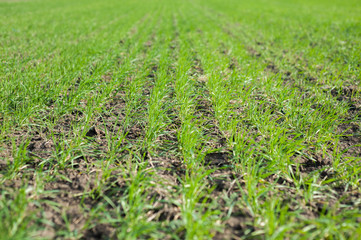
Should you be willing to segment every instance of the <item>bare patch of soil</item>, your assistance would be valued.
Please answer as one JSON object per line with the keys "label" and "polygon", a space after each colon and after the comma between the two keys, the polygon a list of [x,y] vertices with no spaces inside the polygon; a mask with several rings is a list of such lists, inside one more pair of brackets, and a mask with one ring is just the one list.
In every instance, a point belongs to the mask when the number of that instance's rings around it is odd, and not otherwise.
{"label": "bare patch of soil", "polygon": [[224,218],[223,223],[225,227],[223,232],[217,232],[213,239],[237,239],[241,236],[244,236],[256,230],[254,229],[252,221],[253,219],[250,213],[247,209],[241,209],[238,205],[233,206],[229,201],[234,198],[236,199],[241,196],[241,192],[239,188],[239,183],[245,182],[244,181],[241,176],[234,172],[231,161],[231,154],[227,152],[215,152],[205,155],[205,164],[214,171],[208,176],[207,182],[213,190],[210,197],[216,201],[218,205],[218,209],[222,212],[221,216]]}
{"label": "bare patch of soil", "polygon": [[114,233],[115,233],[115,228],[112,226],[108,224],[98,224],[93,227],[87,230],[86,231],[81,239],[84,240],[102,240],[117,239]]}
{"label": "bare patch of soil", "polygon": [[356,157],[360,157],[361,155],[361,143],[360,130],[359,125],[358,125],[354,123],[350,123],[348,124],[342,124],[338,126],[338,132],[343,135],[342,136],[340,140],[340,148],[343,153],[344,151],[344,156]]}

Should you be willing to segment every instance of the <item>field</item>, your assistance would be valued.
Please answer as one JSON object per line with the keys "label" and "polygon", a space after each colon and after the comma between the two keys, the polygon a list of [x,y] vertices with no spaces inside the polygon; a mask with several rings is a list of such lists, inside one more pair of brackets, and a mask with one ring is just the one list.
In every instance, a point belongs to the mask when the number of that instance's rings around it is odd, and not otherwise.
{"label": "field", "polygon": [[0,0],[0,239],[352,239],[361,239],[361,7],[360,0],[262,0],[248,1],[226,0],[20,0]]}

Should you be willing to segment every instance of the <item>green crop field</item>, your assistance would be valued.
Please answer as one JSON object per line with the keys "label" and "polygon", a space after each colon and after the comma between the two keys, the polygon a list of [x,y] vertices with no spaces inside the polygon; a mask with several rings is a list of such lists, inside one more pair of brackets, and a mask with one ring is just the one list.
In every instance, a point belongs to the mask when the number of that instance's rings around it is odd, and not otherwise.
{"label": "green crop field", "polygon": [[0,239],[281,239],[361,239],[361,0],[45,0],[44,0],[0,0]]}

